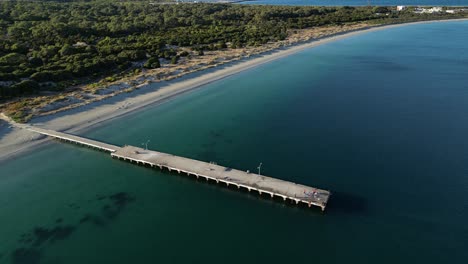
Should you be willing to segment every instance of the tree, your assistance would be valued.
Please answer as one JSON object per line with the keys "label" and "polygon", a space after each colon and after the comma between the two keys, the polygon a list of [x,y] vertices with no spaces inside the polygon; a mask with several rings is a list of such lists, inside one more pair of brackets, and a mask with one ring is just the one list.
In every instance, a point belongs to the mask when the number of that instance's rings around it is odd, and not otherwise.
{"label": "tree", "polygon": [[0,57],[0,64],[9,65],[18,65],[24,62],[27,62],[27,58],[25,55],[17,53],[10,53],[2,57]]}
{"label": "tree", "polygon": [[379,7],[375,7],[374,10],[375,13],[386,13],[390,12],[388,8],[386,7],[381,6]]}
{"label": "tree", "polygon": [[66,44],[59,50],[59,54],[62,56],[66,56],[70,55],[75,54],[76,51],[74,47],[68,44]]}
{"label": "tree", "polygon": [[[297,29],[360,22],[380,24],[395,23],[422,19],[463,17],[468,14],[427,14],[423,16],[416,16],[411,12],[392,13],[388,16],[376,16],[375,13],[389,13],[391,9],[384,7],[332,7],[294,6],[260,6],[196,4],[162,5],[148,5],[147,1],[71,1],[49,1],[0,1],[0,81],[7,81],[1,85],[20,83],[20,79],[29,78],[38,82],[52,81],[59,82],[57,87],[63,87],[69,84],[71,77],[76,83],[89,82],[91,78],[102,77],[132,71],[144,60],[144,68],[155,68],[160,66],[158,57],[177,63],[180,57],[185,57],[190,54],[180,47],[190,47],[194,53],[203,56],[204,51],[226,49],[228,42],[231,48],[254,46],[285,39],[289,33]],[[10,94],[14,94],[10,86],[1,89]]]}
{"label": "tree", "polygon": [[186,57],[190,54],[186,51],[184,51],[180,53],[179,56],[182,57]]}
{"label": "tree", "polygon": [[147,53],[141,50],[124,50],[118,54],[118,57],[122,59],[135,60],[140,60],[145,58]]}
{"label": "tree", "polygon": [[218,42],[216,46],[217,49],[226,49],[227,47],[226,43],[224,42]]}
{"label": "tree", "polygon": [[10,87],[9,91],[3,91],[7,94],[12,95],[19,95],[33,93],[33,92],[38,90],[39,89],[39,85],[37,82],[30,80],[24,80],[20,82],[15,84]]}
{"label": "tree", "polygon": [[11,51],[18,53],[26,54],[28,51],[28,47],[26,45],[19,43],[15,43],[10,47]]}
{"label": "tree", "polygon": [[39,56],[44,60],[47,61],[52,58],[59,53],[57,53],[58,50],[59,49],[54,46],[50,45],[46,45],[48,46],[42,46],[39,52]]}
{"label": "tree", "polygon": [[171,59],[171,64],[177,64],[178,60],[179,60],[179,56],[177,54],[175,57],[174,55]]}
{"label": "tree", "polygon": [[41,58],[37,57],[32,57],[28,59],[29,63],[33,66],[39,66],[43,65],[43,62]]}
{"label": "tree", "polygon": [[146,63],[145,63],[143,67],[149,69],[160,68],[161,64],[160,66],[159,58],[157,57],[151,57],[151,59],[150,57]]}

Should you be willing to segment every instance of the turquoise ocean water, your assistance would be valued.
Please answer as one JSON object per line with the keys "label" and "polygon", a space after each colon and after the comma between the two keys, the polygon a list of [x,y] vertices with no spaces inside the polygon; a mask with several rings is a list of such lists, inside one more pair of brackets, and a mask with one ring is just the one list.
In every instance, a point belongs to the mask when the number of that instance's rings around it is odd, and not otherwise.
{"label": "turquoise ocean water", "polygon": [[465,263],[468,258],[468,102],[468,22],[448,22],[400,27],[356,36],[301,52],[211,84],[156,107],[115,120],[83,134],[88,137],[119,145],[139,145],[149,139],[149,148],[252,171],[262,162],[262,172],[267,175],[331,190],[333,194],[325,215],[318,210],[300,207],[174,174],[164,173],[111,159],[107,154],[63,143],[53,143],[22,157],[0,165],[0,263],[52,263],[327,263]]}

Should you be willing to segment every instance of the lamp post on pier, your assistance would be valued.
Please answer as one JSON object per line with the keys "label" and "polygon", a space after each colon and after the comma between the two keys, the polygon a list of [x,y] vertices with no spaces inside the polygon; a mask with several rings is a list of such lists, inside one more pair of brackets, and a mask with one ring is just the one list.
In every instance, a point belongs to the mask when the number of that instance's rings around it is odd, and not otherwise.
{"label": "lamp post on pier", "polygon": [[148,144],[150,141],[151,140],[147,140],[146,143],[141,143],[142,146],[145,146],[145,149],[148,150]]}

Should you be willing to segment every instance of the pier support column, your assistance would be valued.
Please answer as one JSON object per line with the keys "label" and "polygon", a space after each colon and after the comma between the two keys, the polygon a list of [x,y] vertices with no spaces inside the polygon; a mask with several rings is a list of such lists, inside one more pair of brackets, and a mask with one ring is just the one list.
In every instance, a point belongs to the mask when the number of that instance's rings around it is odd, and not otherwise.
{"label": "pier support column", "polygon": [[311,207],[311,203],[309,201],[308,205],[309,209]]}
{"label": "pier support column", "polygon": [[180,170],[177,170],[178,174],[180,174]]}
{"label": "pier support column", "polygon": [[283,195],[283,200],[286,201],[286,197],[284,196]]}
{"label": "pier support column", "polygon": [[299,200],[295,200],[296,204],[299,204]]}
{"label": "pier support column", "polygon": [[216,179],[216,183],[219,183],[219,181],[220,180]]}
{"label": "pier support column", "polygon": [[258,189],[259,195],[262,195],[262,192],[259,190]]}
{"label": "pier support column", "polygon": [[272,199],[274,196],[274,194],[273,193],[270,194],[271,196]]}
{"label": "pier support column", "polygon": [[250,193],[251,189],[252,188],[247,188]]}

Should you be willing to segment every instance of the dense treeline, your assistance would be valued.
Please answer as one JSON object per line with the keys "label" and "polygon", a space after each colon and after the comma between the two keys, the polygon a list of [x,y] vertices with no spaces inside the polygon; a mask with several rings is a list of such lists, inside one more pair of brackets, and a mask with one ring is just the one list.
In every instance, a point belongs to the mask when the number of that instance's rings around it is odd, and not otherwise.
{"label": "dense treeline", "polygon": [[226,48],[228,43],[231,48],[260,44],[286,38],[288,29],[302,28],[355,21],[362,21],[381,18],[372,7],[293,7],[201,4],[178,4],[158,5],[136,1],[95,1],[88,2],[0,2],[0,98],[13,97],[44,89],[57,89],[101,76],[123,71],[132,67],[134,61],[145,62],[143,67],[151,68],[160,67],[159,59],[164,58],[176,64],[179,56],[187,55],[179,52],[178,47],[190,47],[201,55],[204,50],[213,50]]}

